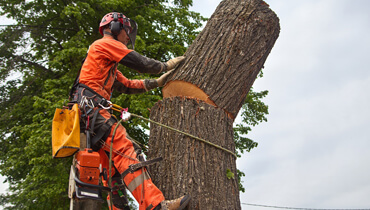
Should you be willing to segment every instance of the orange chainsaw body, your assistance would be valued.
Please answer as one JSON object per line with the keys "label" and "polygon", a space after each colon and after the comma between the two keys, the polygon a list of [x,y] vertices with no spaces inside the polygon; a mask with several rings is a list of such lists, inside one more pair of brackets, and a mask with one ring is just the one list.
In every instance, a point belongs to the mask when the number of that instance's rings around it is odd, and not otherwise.
{"label": "orange chainsaw body", "polygon": [[80,180],[85,183],[96,185],[99,185],[100,167],[100,156],[98,152],[95,152],[90,149],[86,149],[82,151],[79,151],[76,155],[76,167],[78,172],[77,175]]}

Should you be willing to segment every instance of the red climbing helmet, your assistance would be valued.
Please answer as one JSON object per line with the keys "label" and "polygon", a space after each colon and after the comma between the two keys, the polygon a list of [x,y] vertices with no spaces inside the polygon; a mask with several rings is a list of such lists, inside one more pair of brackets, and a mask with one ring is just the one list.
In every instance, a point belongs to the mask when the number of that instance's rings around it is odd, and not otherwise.
{"label": "red climbing helmet", "polygon": [[115,38],[120,33],[123,28],[129,37],[133,50],[134,48],[137,32],[137,25],[135,21],[128,18],[124,15],[122,13],[112,12],[107,14],[102,18],[102,19],[99,26],[99,31],[102,36],[103,36],[103,28],[108,25],[112,33]]}

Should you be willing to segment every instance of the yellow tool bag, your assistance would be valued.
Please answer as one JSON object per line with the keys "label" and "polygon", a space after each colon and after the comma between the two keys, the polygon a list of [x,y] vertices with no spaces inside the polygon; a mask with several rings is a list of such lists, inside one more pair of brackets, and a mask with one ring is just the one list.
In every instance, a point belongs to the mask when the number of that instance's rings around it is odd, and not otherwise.
{"label": "yellow tool bag", "polygon": [[52,126],[52,152],[53,158],[58,158],[71,156],[80,149],[80,126],[79,109],[77,104],[74,104],[71,110],[65,109],[61,109],[57,108],[54,115]]}

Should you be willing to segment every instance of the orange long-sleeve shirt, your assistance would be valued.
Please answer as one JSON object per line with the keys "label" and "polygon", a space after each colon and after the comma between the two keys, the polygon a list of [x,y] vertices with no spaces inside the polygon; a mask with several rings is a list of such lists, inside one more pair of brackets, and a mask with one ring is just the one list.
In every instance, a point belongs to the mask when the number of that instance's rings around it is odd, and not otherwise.
{"label": "orange long-sleeve shirt", "polygon": [[136,52],[127,48],[124,44],[116,40],[109,36],[106,36],[96,41],[90,46],[88,54],[81,69],[79,83],[86,85],[99,94],[108,100],[110,99],[113,88],[123,93],[139,93],[151,88],[153,80],[128,80],[117,68],[118,63],[120,63],[136,70],[142,73],[159,73],[166,68],[166,64],[143,56]]}

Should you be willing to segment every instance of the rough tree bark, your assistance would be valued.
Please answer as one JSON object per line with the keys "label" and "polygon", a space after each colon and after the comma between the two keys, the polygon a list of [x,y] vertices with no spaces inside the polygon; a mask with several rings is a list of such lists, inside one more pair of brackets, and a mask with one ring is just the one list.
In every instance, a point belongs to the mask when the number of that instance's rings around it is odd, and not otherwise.
{"label": "rough tree bark", "polygon": [[[233,121],[240,109],[253,83],[261,69],[280,32],[279,19],[263,0],[224,0],[219,5],[203,30],[186,52],[186,60],[173,74],[170,80],[162,90],[164,99],[156,104],[152,109],[150,118],[154,120],[207,140],[232,151],[236,151],[233,136]],[[188,193],[193,197],[188,209],[240,209],[239,193],[236,174],[236,158],[229,153],[186,136],[156,125],[152,124],[149,144],[148,159],[162,156],[165,160],[150,167],[151,172],[154,183],[161,189],[167,199],[172,199]],[[235,179],[226,176],[227,168],[235,174]]]}

